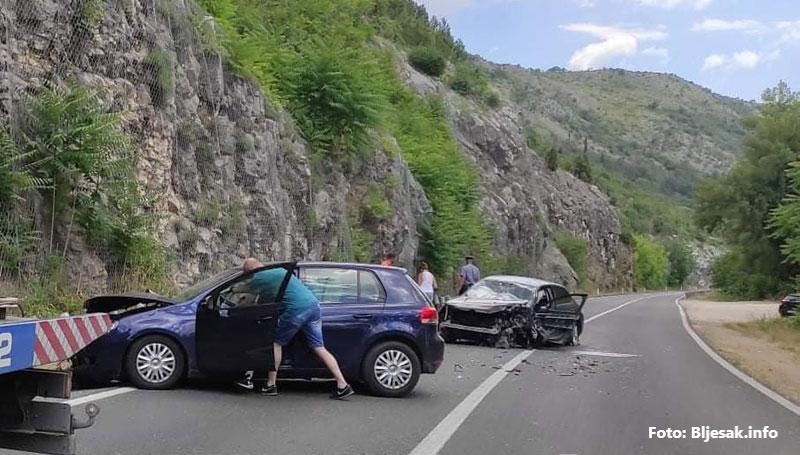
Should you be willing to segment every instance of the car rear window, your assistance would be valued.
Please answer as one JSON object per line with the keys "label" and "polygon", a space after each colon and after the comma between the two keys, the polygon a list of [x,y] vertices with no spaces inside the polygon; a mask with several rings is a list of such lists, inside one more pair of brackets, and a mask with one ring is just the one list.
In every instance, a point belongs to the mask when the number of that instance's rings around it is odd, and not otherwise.
{"label": "car rear window", "polygon": [[427,300],[422,292],[408,275],[399,271],[388,269],[378,269],[376,271],[384,285],[387,295],[387,302],[395,304],[410,304],[427,305]]}

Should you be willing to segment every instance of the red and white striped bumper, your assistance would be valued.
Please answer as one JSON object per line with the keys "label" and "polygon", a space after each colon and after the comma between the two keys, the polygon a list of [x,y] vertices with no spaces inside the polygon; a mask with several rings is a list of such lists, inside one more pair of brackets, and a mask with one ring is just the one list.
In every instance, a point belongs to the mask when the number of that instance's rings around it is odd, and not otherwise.
{"label": "red and white striped bumper", "polygon": [[108,314],[100,313],[40,321],[36,321],[33,367],[43,365],[68,359],[92,342],[112,329],[113,323]]}

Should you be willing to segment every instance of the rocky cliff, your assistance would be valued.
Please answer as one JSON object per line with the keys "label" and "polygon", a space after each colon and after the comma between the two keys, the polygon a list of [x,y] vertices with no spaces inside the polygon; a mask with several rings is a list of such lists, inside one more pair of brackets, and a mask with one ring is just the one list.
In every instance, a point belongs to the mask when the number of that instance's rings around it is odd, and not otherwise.
{"label": "rocky cliff", "polygon": [[[268,102],[255,83],[234,73],[199,31],[197,7],[185,0],[111,0],[107,2],[68,0],[6,0],[0,4],[0,104],[3,121],[13,125],[18,102],[31,88],[72,80],[99,90],[109,109],[124,114],[124,129],[135,142],[138,176],[155,202],[144,208],[159,215],[156,235],[174,257],[174,277],[179,285],[236,263],[249,254],[269,260],[358,258],[372,261],[382,252],[395,251],[401,264],[411,268],[417,256],[420,242],[419,225],[431,214],[431,205],[401,156],[377,146],[371,155],[347,166],[319,161],[296,131],[290,115]],[[507,108],[486,111],[404,65],[408,82],[422,95],[432,92],[445,96],[454,134],[462,150],[481,173],[481,211],[496,229],[496,253],[521,258],[526,272],[574,286],[575,274],[551,238],[555,229],[563,229],[585,238],[590,246],[591,279],[604,289],[630,285],[630,250],[620,242],[620,223],[605,194],[562,171],[552,172],[525,144],[519,116]],[[69,268],[81,289],[96,292],[108,285],[109,273],[98,253],[77,240],[70,243]],[[363,213],[361,202],[377,191],[391,205],[390,213],[377,217]],[[353,254],[354,237],[369,250]]]}

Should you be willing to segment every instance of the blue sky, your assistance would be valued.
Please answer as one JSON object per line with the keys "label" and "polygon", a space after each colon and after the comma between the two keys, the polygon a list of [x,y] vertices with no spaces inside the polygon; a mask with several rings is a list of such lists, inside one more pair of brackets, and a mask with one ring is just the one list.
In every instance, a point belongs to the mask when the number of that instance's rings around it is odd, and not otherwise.
{"label": "blue sky", "polygon": [[800,0],[418,0],[430,13],[448,20],[455,36],[464,42],[468,50],[495,62],[519,64],[526,67],[546,69],[556,65],[576,70],[609,67],[673,73],[725,95],[748,99],[758,99],[763,89],[774,86],[781,79],[787,81],[794,90],[800,90]]}

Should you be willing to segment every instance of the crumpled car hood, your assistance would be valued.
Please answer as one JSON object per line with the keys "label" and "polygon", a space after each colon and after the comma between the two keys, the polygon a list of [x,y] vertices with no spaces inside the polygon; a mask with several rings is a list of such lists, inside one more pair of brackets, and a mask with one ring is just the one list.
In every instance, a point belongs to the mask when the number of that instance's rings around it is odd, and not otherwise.
{"label": "crumpled car hood", "polygon": [[521,306],[527,305],[528,302],[524,300],[497,300],[463,297],[458,297],[447,302],[447,305],[458,310],[471,311],[482,313],[495,313],[503,311],[510,307]]}
{"label": "crumpled car hood", "polygon": [[168,297],[150,293],[128,293],[130,294],[106,295],[93,297],[85,301],[84,306],[89,313],[100,312],[104,312],[109,313],[114,311],[123,310],[141,304],[161,304],[157,306],[167,306],[177,304],[177,301]]}

